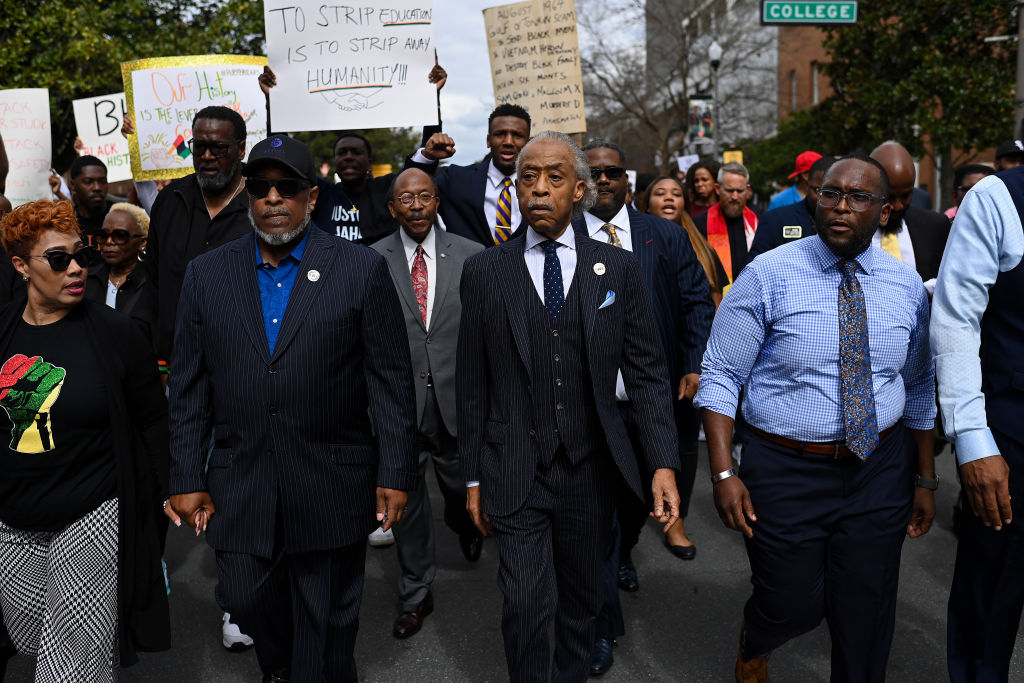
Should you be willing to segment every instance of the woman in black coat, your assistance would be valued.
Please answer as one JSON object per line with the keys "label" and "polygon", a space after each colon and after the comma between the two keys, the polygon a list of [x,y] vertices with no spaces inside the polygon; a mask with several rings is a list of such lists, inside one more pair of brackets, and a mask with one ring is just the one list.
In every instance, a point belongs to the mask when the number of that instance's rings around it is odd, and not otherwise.
{"label": "woman in black coat", "polygon": [[129,318],[83,298],[91,250],[83,244],[70,202],[38,201],[21,206],[0,221],[3,245],[26,285],[26,295],[0,309],[0,513],[0,675],[13,652],[36,656],[36,681],[113,681],[118,668],[134,664],[137,652],[168,649],[170,641],[167,599],[160,559],[168,460],[167,408],[152,351]]}

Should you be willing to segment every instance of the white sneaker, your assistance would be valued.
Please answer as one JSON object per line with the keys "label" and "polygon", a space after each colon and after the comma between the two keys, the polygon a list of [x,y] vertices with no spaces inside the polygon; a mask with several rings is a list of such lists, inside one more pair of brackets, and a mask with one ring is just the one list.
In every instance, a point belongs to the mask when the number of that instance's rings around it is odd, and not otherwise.
{"label": "white sneaker", "polygon": [[381,526],[378,529],[371,533],[368,539],[369,545],[372,547],[386,547],[394,544],[395,542],[394,536],[391,529],[384,531]]}
{"label": "white sneaker", "polygon": [[222,643],[225,648],[232,651],[241,651],[249,648],[253,646],[253,640],[248,636],[242,633],[237,625],[233,624],[230,620],[230,614],[225,612],[222,618]]}

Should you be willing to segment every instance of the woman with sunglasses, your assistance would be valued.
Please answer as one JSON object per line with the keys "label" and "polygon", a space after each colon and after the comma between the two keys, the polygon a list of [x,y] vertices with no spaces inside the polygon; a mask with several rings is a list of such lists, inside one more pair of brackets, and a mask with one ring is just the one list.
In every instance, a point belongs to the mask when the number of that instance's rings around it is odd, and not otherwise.
{"label": "woman with sunglasses", "polygon": [[169,621],[166,592],[160,563],[162,527],[161,501],[165,499],[168,470],[167,408],[153,355],[138,329],[125,317],[83,297],[93,248],[85,246],[70,202],[35,201],[18,207],[0,221],[2,245],[27,288],[25,293],[0,310],[0,492],[0,679],[8,657],[15,652],[36,657],[35,681],[114,681],[119,668],[136,662],[136,652],[169,648]]}
{"label": "woman with sunglasses", "polygon": [[156,306],[155,293],[144,268],[138,266],[143,257],[149,225],[149,217],[141,207],[126,203],[117,203],[112,206],[94,240],[103,261],[90,266],[86,289],[86,298],[104,304],[132,318],[139,325],[147,339],[151,341],[156,318]]}

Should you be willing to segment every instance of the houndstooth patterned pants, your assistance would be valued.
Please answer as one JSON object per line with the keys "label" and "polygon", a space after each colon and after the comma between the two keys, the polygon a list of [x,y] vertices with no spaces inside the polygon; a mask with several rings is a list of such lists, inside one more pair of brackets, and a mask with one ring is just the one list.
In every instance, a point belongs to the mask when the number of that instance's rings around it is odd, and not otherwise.
{"label": "houndstooth patterned pants", "polygon": [[35,683],[104,683],[114,681],[118,663],[117,644],[118,502],[115,497],[58,532],[30,532],[13,529],[0,521],[0,607],[5,625],[19,653],[37,657]]}

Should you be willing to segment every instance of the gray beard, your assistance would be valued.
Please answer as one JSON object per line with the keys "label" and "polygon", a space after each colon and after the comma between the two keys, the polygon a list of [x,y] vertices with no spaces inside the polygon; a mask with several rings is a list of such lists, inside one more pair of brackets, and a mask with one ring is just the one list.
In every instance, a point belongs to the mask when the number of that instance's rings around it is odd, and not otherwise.
{"label": "gray beard", "polygon": [[307,203],[305,216],[302,222],[299,226],[292,230],[282,234],[274,234],[265,232],[259,229],[253,216],[251,206],[248,212],[248,218],[253,229],[260,240],[269,246],[286,246],[300,239],[311,222],[311,209]]}
{"label": "gray beard", "polygon": [[211,178],[203,176],[197,173],[196,179],[202,191],[214,194],[218,194],[226,190],[234,177],[240,166],[240,162],[235,162],[227,172],[218,174]]}

